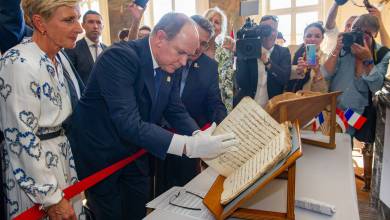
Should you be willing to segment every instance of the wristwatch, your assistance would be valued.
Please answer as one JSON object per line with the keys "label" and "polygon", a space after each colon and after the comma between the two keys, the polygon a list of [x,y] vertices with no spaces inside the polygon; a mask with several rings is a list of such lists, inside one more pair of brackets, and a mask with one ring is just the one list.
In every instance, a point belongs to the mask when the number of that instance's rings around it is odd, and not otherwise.
{"label": "wristwatch", "polygon": [[373,59],[369,59],[367,60],[363,60],[362,64],[363,62],[363,65],[368,66],[372,64],[374,64],[374,60]]}

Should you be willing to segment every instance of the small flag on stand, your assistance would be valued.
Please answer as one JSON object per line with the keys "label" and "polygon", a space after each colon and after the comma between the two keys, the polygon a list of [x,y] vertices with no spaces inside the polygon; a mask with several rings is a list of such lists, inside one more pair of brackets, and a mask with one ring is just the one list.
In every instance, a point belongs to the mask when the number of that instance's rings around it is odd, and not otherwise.
{"label": "small flag on stand", "polygon": [[358,130],[363,126],[367,119],[363,116],[357,113],[350,109],[347,109],[344,113],[344,115],[347,120],[349,125],[353,126],[354,128]]}
{"label": "small flag on stand", "polygon": [[317,115],[313,123],[313,131],[317,131],[324,122],[324,117],[322,112],[320,112],[318,116]]}
{"label": "small flag on stand", "polygon": [[338,108],[336,108],[336,122],[340,127],[342,129],[343,133],[345,133],[348,127],[349,127],[347,119],[345,118],[344,111]]}

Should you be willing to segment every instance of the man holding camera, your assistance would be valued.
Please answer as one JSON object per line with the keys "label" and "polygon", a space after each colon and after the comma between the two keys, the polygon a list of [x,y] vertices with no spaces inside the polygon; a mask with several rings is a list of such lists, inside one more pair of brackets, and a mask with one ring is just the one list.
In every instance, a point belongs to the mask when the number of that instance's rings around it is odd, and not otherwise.
{"label": "man holding camera", "polygon": [[237,59],[237,67],[236,80],[238,91],[233,100],[233,104],[236,106],[243,97],[248,96],[254,98],[257,103],[263,106],[265,106],[269,99],[275,96],[283,93],[284,88],[289,81],[291,70],[291,55],[288,49],[275,44],[275,40],[278,32],[278,20],[277,16],[267,15],[262,17],[259,25],[266,25],[271,27],[271,32],[270,36],[262,37],[261,44],[262,45],[260,58],[256,59]]}
{"label": "man holding camera", "polygon": [[[390,53],[388,49],[384,47],[380,47],[376,44],[374,39],[377,35],[380,27],[378,18],[369,14],[365,14],[358,17],[355,21],[352,27],[352,32],[340,34],[338,38],[337,45],[323,66],[322,71],[327,79],[330,80],[330,91],[340,91],[344,92],[338,98],[338,107],[343,110],[350,109],[354,112],[364,116],[367,120],[362,127],[358,130],[350,125],[347,131],[358,140],[364,143],[366,151],[372,152],[372,144],[375,139],[375,128],[376,114],[374,106],[372,104],[372,95],[382,87],[384,78],[386,73],[390,57]],[[370,178],[365,181],[366,189],[369,189]],[[367,166],[372,167],[368,161]]]}
{"label": "man holding camera", "polygon": [[[337,38],[339,31],[336,25],[336,19],[338,12],[339,7],[347,3],[349,0],[335,0],[328,13],[325,25],[325,40],[323,44],[323,51],[328,54],[332,51],[335,46],[337,42]],[[380,25],[379,32],[380,36],[381,44],[387,47],[390,47],[390,38],[384,26],[382,19],[381,13],[378,8],[375,7],[367,1],[364,1],[365,6],[369,14],[370,14],[378,18],[379,24]],[[345,22],[344,27],[344,32],[350,32],[354,21],[358,16],[353,15],[349,17]]]}

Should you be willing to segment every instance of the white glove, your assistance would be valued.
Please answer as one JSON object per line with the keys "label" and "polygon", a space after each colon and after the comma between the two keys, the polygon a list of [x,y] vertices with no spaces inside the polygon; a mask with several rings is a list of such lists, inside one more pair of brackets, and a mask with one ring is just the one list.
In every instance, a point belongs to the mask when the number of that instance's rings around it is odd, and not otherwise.
{"label": "white glove", "polygon": [[229,151],[233,151],[237,149],[234,146],[239,144],[239,142],[236,138],[234,133],[228,133],[220,135],[212,136],[211,135],[215,129],[216,126],[214,122],[211,127],[203,131],[196,132],[196,134],[192,136],[187,138],[185,146],[186,146],[186,155],[190,158],[213,158],[223,153]]}

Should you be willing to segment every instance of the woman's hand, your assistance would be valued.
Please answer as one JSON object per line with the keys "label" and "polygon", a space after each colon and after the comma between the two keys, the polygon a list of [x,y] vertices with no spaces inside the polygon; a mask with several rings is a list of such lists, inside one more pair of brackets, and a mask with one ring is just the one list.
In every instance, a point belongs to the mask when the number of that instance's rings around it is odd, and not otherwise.
{"label": "woman's hand", "polygon": [[232,52],[236,51],[235,50],[235,43],[234,39],[229,36],[225,36],[222,47]]}
{"label": "woman's hand", "polygon": [[296,73],[299,75],[304,75],[306,71],[308,66],[306,62],[303,57],[299,57],[297,62],[297,66]]}
{"label": "woman's hand", "polygon": [[77,220],[77,218],[74,210],[71,204],[67,199],[63,198],[60,202],[56,204],[49,207],[48,206],[47,213],[48,215],[50,220]]}

